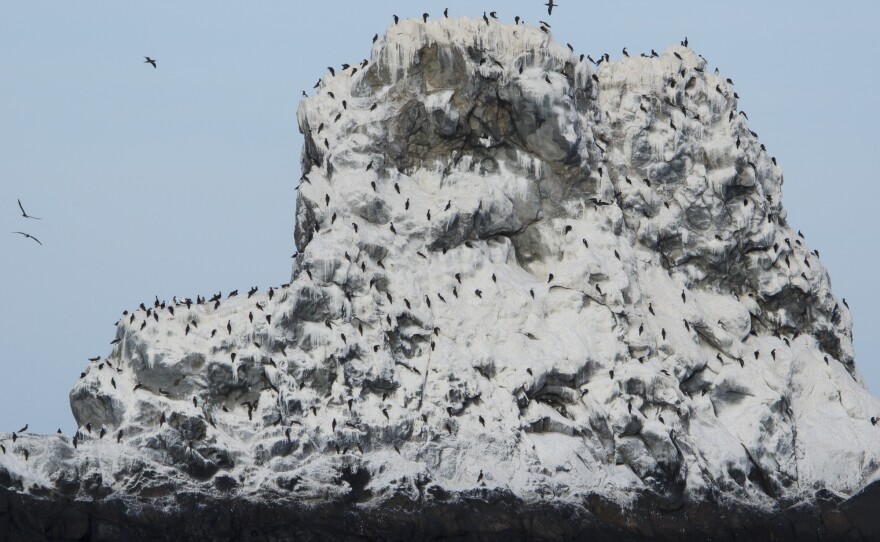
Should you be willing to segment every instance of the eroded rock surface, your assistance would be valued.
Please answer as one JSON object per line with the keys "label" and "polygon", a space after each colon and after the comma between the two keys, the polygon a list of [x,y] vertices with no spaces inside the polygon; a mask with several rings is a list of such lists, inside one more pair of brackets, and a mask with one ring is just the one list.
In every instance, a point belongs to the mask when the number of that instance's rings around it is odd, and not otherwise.
{"label": "eroded rock surface", "polygon": [[[89,367],[70,395],[79,428],[77,438],[21,435],[0,458],[8,508],[72,499],[80,517],[147,517],[159,509],[187,515],[195,502],[232,503],[257,515],[284,504],[289,522],[307,509],[361,517],[360,523],[429,536],[486,528],[486,538],[540,532],[547,539],[567,539],[585,530],[615,538],[672,537],[689,527],[696,536],[808,538],[792,525],[809,517],[815,536],[865,538],[874,524],[843,512],[873,501],[863,492],[880,470],[880,404],[867,392],[855,367],[849,310],[837,301],[817,252],[788,224],[781,203],[782,171],[738,112],[732,86],[688,47],[671,47],[660,56],[601,63],[598,70],[536,28],[465,19],[401,23],[376,42],[369,60],[324,78],[317,95],[303,100],[297,119],[305,138],[295,234],[299,250],[290,284],[211,300],[157,302],[122,315],[111,354]],[[380,505],[422,514],[422,525],[378,512]],[[466,514],[448,519],[465,508],[499,520],[496,530]],[[315,539],[370,533],[316,530]],[[552,525],[573,513],[580,518],[565,526]],[[217,529],[217,539],[247,531]],[[862,490],[860,502],[839,505]],[[511,518],[537,516],[530,526]]]}

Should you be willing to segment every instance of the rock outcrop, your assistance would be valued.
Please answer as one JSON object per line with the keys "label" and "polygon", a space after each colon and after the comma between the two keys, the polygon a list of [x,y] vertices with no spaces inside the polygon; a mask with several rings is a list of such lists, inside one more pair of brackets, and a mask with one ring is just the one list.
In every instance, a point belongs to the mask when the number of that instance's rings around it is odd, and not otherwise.
{"label": "rock outcrop", "polygon": [[591,65],[535,28],[469,19],[399,23],[375,43],[370,59],[324,77],[317,95],[303,100],[297,118],[305,140],[295,228],[298,251],[290,284],[206,299],[157,301],[122,315],[111,354],[89,366],[71,393],[77,437],[17,435],[0,458],[6,531],[22,539],[152,537],[279,540],[296,535],[305,539],[433,537],[480,533],[479,537],[563,540],[588,532],[617,539],[754,539],[868,539],[880,530],[870,511],[879,498],[880,404],[867,391],[855,366],[849,310],[837,302],[818,253],[788,224],[781,203],[782,172],[738,111],[733,87],[689,47],[673,46],[660,55]]}

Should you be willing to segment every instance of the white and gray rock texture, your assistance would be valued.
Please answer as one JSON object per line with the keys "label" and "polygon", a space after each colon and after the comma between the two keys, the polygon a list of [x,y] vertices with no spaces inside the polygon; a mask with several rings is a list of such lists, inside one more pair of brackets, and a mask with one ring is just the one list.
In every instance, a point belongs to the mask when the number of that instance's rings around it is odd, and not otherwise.
{"label": "white and gray rock texture", "polygon": [[473,537],[563,540],[591,533],[616,539],[869,539],[879,531],[870,509],[880,501],[880,402],[869,395],[854,364],[849,310],[837,301],[817,252],[788,223],[781,203],[782,171],[738,112],[733,86],[688,47],[671,47],[657,58],[627,58],[593,67],[537,28],[466,19],[399,23],[374,44],[370,59],[324,78],[316,95],[302,100],[297,119],[305,139],[295,236],[299,252],[290,285],[213,300],[157,302],[122,315],[110,355],[90,365],[70,395],[78,437],[17,435],[0,458],[6,531],[23,539],[68,538],[293,539]]}

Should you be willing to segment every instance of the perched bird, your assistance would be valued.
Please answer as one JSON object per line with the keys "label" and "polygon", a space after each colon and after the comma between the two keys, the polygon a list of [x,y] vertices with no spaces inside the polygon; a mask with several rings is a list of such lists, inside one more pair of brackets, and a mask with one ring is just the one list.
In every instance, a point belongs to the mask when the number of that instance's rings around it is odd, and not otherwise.
{"label": "perched bird", "polygon": [[144,61],[144,63],[148,63],[152,65],[155,68],[157,68],[157,64],[155,59],[151,59],[151,58],[147,56],[143,57],[147,60]]}

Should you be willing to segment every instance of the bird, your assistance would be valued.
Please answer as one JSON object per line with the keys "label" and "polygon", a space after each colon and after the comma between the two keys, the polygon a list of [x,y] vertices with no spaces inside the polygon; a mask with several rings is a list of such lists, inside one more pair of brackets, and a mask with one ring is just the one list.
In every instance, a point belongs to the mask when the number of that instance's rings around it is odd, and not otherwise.
{"label": "bird", "polygon": [[35,217],[27,214],[22,205],[20,199],[18,201],[18,206],[20,207],[22,214],[23,217],[27,219],[29,218],[32,219],[41,220],[41,218]]}
{"label": "bird", "polygon": [[554,3],[554,0],[550,0],[544,5],[548,7],[548,15],[552,15],[552,11],[554,7],[558,7],[558,4]]}
{"label": "bird", "polygon": [[629,55],[625,46],[622,50],[622,53],[625,57],[629,57]]}
{"label": "bird", "polygon": [[42,243],[35,237],[31,235],[24,232],[16,231],[17,232],[12,232],[10,233],[23,235],[26,238],[28,238],[33,240],[42,246]]}
{"label": "bird", "polygon": [[147,60],[144,61],[144,63],[148,63],[152,65],[155,68],[157,68],[156,60],[154,59],[152,59],[148,56],[143,57]]}
{"label": "bird", "polygon": [[485,11],[484,10],[483,19],[488,26],[489,24],[489,20],[487,16]]}
{"label": "bird", "polygon": [[448,8],[445,8],[443,12],[445,18],[448,18]]}
{"label": "bird", "polygon": [[399,21],[399,17],[397,15],[393,15],[394,24],[397,25]]}
{"label": "bird", "polygon": [[27,431],[29,424],[26,424],[26,425],[17,431],[17,433],[22,433]]}
{"label": "bird", "polygon": [[429,14],[427,13],[423,13],[423,22],[426,23],[429,16]]}

